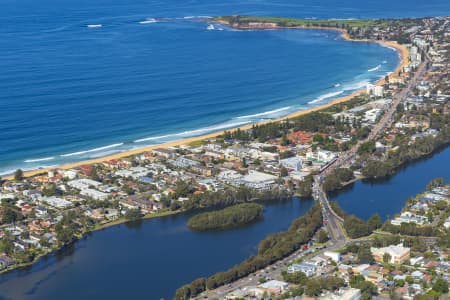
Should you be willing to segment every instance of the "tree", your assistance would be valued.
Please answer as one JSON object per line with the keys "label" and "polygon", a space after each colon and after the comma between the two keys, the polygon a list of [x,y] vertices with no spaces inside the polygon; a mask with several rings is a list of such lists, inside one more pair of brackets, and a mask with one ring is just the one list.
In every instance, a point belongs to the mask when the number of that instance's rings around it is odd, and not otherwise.
{"label": "tree", "polygon": [[384,252],[383,258],[383,262],[388,263],[391,261],[391,256],[390,254],[386,252],[385,254]]}
{"label": "tree", "polygon": [[283,166],[280,170],[280,176],[283,177],[287,177],[289,175],[288,170],[284,167]]}
{"label": "tree", "polygon": [[321,229],[318,233],[317,239],[319,243],[326,243],[324,242],[328,241],[329,237],[327,232],[323,229]]}
{"label": "tree", "polygon": [[50,183],[46,185],[45,186],[42,191],[44,195],[48,197],[56,195],[57,192],[56,185],[55,183]]}
{"label": "tree", "polygon": [[375,230],[381,227],[382,225],[381,216],[380,218],[379,214],[375,213],[376,214],[373,214],[367,222],[367,223],[371,229],[371,230]]}
{"label": "tree", "polygon": [[366,244],[364,244],[360,246],[357,254],[359,263],[363,263],[370,264],[374,262],[374,259],[370,250],[370,246]]}
{"label": "tree", "polygon": [[309,296],[317,296],[321,293],[322,289],[321,285],[319,281],[315,279],[311,279],[306,283],[305,290],[305,294]]}
{"label": "tree", "polygon": [[14,180],[17,181],[22,181],[24,177],[23,172],[21,169],[17,169],[14,174]]}
{"label": "tree", "polygon": [[438,278],[437,278],[432,288],[433,290],[434,291],[441,294],[445,294],[449,292],[448,282],[442,278],[440,277]]}
{"label": "tree", "polygon": [[8,205],[3,204],[2,207],[3,211],[1,220],[3,224],[10,224],[22,219],[23,217],[22,215],[14,206]]}
{"label": "tree", "polygon": [[434,188],[439,187],[443,185],[444,185],[444,178],[440,177],[432,180],[427,184],[427,190],[430,191]]}
{"label": "tree", "polygon": [[142,217],[140,209],[130,209],[126,211],[124,217],[128,220],[137,220],[141,218]]}
{"label": "tree", "polygon": [[374,152],[376,148],[375,146],[375,142],[373,141],[370,141],[362,143],[358,149],[358,154],[361,155],[365,153],[369,153],[369,154]]}

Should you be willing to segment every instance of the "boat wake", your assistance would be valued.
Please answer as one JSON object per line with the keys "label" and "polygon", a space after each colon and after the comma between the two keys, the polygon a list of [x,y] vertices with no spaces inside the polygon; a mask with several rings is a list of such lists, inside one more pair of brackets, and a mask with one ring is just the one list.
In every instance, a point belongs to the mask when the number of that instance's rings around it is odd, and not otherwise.
{"label": "boat wake", "polygon": [[100,24],[89,24],[87,25],[86,26],[86,27],[91,28],[100,28],[104,25]]}
{"label": "boat wake", "polygon": [[153,18],[148,18],[144,20],[139,22],[139,24],[148,24],[157,23],[158,21],[157,19]]}

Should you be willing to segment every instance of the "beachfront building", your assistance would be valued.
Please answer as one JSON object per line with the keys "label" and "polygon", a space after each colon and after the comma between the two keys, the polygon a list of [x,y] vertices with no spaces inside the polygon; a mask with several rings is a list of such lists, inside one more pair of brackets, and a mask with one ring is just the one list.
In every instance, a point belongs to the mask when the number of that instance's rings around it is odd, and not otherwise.
{"label": "beachfront building", "polygon": [[385,254],[389,254],[390,258],[389,262],[393,264],[399,265],[410,259],[410,248],[403,247],[403,246],[404,245],[401,244],[397,245],[391,245],[387,247],[379,248],[371,247],[371,252],[375,260],[379,262],[383,262],[384,260],[384,256]]}
{"label": "beachfront building", "polygon": [[376,85],[370,84],[369,83],[366,87],[366,93],[370,95],[372,95],[378,97],[383,97],[384,93],[384,89],[383,86]]}

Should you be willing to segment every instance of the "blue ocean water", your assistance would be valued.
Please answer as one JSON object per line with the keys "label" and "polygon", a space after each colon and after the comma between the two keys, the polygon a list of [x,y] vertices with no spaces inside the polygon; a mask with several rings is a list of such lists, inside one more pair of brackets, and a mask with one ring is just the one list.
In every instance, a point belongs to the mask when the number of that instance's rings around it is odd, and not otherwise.
{"label": "blue ocean water", "polygon": [[0,173],[8,173],[19,167],[29,169],[97,157],[132,148],[155,144],[284,115],[290,112],[321,104],[348,93],[382,77],[395,68],[398,62],[397,52],[375,44],[346,42],[333,31],[299,30],[269,31],[237,31],[221,26],[208,30],[208,23],[194,16],[212,16],[230,14],[269,15],[316,18],[339,18],[396,17],[449,14],[450,6],[446,1],[429,1],[412,5],[404,1],[371,1],[362,3],[350,1],[276,1],[256,0],[235,2],[211,1],[129,1],[117,0],[83,1],[67,0],[61,1],[3,0],[0,18]]}

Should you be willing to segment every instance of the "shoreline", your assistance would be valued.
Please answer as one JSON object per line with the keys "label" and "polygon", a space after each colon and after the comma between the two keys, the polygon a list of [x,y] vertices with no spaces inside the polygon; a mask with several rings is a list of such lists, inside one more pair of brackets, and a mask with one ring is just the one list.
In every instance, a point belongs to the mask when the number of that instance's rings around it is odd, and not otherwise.
{"label": "shoreline", "polygon": [[[365,93],[365,87],[353,92],[349,95],[337,98],[327,103],[307,109],[294,112],[279,118],[252,123],[246,125],[235,127],[206,134],[168,142],[124,151],[106,156],[54,166],[24,171],[24,177],[30,177],[44,173],[52,170],[59,169],[65,170],[79,167],[83,165],[96,164],[115,159],[121,159],[151,151],[158,148],[169,148],[188,144],[216,137],[222,135],[225,131],[246,130],[251,129],[253,125],[261,125],[274,122],[279,122],[288,119],[297,117],[328,108],[332,106],[346,102],[359,95]],[[295,27],[279,27],[269,29],[271,30],[302,29],[325,30],[341,32],[340,37],[346,41],[355,42],[376,43],[382,46],[395,49],[400,57],[400,61],[396,68],[389,74],[389,78],[394,78],[399,71],[409,63],[409,50],[404,46],[394,41],[362,40],[351,39],[346,30],[334,27],[321,27],[313,26],[309,27],[303,26],[297,26]],[[383,77],[374,83],[376,85],[382,85],[386,82]],[[13,173],[2,177],[10,181],[14,178]],[[239,27],[235,29],[246,30],[250,28]],[[231,26],[226,22],[219,22],[215,22]],[[258,30],[268,30],[265,27]]]}
{"label": "shoreline", "polygon": [[107,229],[114,226],[121,225],[125,224],[129,222],[143,221],[148,220],[155,218],[166,217],[180,214],[186,212],[183,210],[172,211],[164,211],[157,213],[150,213],[143,216],[139,219],[135,220],[128,220],[122,217],[122,218],[101,224],[91,230],[87,230],[81,233],[81,236],[74,239],[71,243],[55,248],[50,248],[47,252],[37,255],[33,260],[29,262],[16,265],[0,270],[0,275],[28,267],[30,267],[37,263],[40,259],[53,254],[62,249],[75,243],[79,241],[83,238],[88,234]]}

